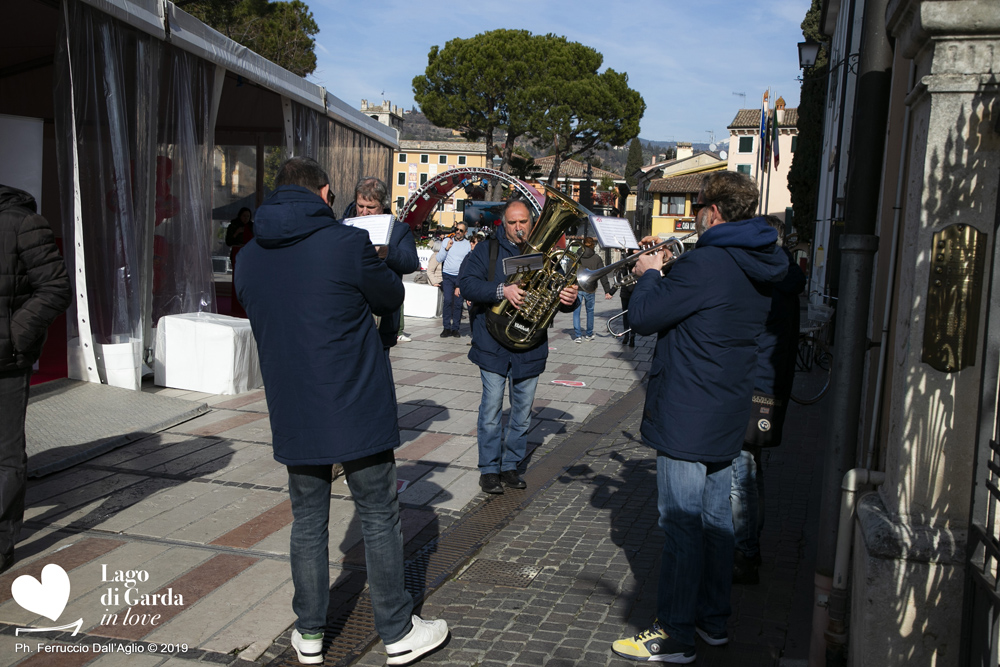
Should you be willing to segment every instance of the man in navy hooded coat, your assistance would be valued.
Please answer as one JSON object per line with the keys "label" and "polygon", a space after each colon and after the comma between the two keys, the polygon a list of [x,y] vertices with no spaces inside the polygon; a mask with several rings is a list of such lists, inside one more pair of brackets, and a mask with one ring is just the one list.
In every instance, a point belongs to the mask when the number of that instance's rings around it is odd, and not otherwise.
{"label": "man in navy hooded coat", "polygon": [[777,233],[761,218],[752,217],[758,202],[757,186],[751,178],[733,171],[712,172],[704,179],[695,209],[699,239],[695,249],[678,257],[665,276],[660,275],[664,258],[660,253],[642,255],[633,269],[639,278],[630,301],[629,322],[636,334],[658,336],[650,373],[641,431],[644,441],[657,450],[657,468],[659,523],[665,534],[658,591],[657,618],[650,629],[613,643],[614,652],[629,659],[684,664],[695,661],[695,635],[712,645],[727,644],[726,622],[729,615],[734,542],[730,503],[731,463],[740,453],[751,408],[758,334],[763,330],[773,285],[784,277],[788,263],[775,244]]}
{"label": "man in navy hooded coat", "polygon": [[399,308],[405,295],[400,277],[377,256],[366,231],[338,223],[330,207],[330,181],[318,163],[308,158],[292,158],[283,165],[276,178],[277,189],[258,210],[254,240],[242,250],[236,272],[239,297],[247,311],[257,344],[266,393],[275,459],[287,466],[293,520],[289,553],[294,589],[292,605],[297,618],[291,641],[301,663],[320,663],[329,601],[328,523],[333,462],[341,462],[362,524],[369,586],[377,631],[385,644],[390,666],[411,662],[442,643],[447,638],[447,624],[442,620],[427,622],[412,614],[413,601],[404,584],[403,542],[399,516],[393,449],[400,444],[395,396],[388,360],[372,315],[388,315]]}

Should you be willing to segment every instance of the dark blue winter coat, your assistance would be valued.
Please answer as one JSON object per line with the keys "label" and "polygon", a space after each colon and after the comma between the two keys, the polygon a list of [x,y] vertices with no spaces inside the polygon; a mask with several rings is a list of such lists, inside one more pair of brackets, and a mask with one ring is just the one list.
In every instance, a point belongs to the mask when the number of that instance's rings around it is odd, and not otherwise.
{"label": "dark blue winter coat", "polygon": [[[416,249],[415,241],[411,229],[406,223],[396,220],[393,225],[388,245],[388,253],[384,261],[400,278],[404,275],[417,271],[420,267],[420,261]],[[397,342],[401,313],[398,308],[389,315],[382,318],[379,328],[379,334],[384,347],[393,347]]]}
{"label": "dark blue winter coat", "polygon": [[791,391],[800,324],[800,295],[804,290],[806,282],[805,275],[787,250],[782,247],[781,251],[788,264],[788,271],[785,277],[774,286],[765,328],[757,338],[758,350],[755,390],[787,400]]}
{"label": "dark blue winter coat", "polygon": [[387,355],[380,340],[372,314],[387,315],[400,308],[405,294],[400,277],[379,258],[365,231],[338,223],[329,207],[317,195],[302,187],[282,186],[258,208],[254,240],[241,251],[237,270],[238,295],[248,314],[257,343],[269,411],[275,460],[287,465],[318,465],[353,460],[399,446],[395,394]]}
{"label": "dark blue winter coat", "polygon": [[641,432],[644,442],[672,457],[690,461],[715,462],[731,461],[740,453],[750,413],[757,352],[756,336],[762,331],[769,307],[772,285],[785,276],[789,263],[775,244],[777,233],[761,218],[716,225],[702,234],[695,249],[680,256],[665,277],[650,269],[637,282],[630,302],[629,322],[636,334],[658,335],[648,386]]}
{"label": "dark blue winter coat", "polygon": [[[504,236],[501,229],[499,233],[497,258],[493,281],[488,279],[488,269],[491,241],[481,241],[464,260],[459,279],[460,292],[463,298],[472,302],[478,313],[472,315],[472,345],[468,356],[470,360],[484,370],[505,376],[509,369],[514,380],[538,376],[544,371],[548,352],[547,333],[536,347],[523,351],[513,351],[506,348],[494,339],[486,328],[485,315],[480,311],[490,308],[501,301],[497,297],[497,286],[505,282],[506,277],[503,271],[503,259],[521,254],[519,249]],[[560,310],[571,313],[579,302],[577,298],[577,303],[568,307],[560,306]]]}

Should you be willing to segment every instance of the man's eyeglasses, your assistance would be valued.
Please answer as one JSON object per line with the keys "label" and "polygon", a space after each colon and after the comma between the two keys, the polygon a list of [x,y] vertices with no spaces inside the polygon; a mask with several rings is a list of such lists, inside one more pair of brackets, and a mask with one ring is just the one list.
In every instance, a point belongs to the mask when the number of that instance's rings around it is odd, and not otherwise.
{"label": "man's eyeglasses", "polygon": [[691,202],[691,210],[692,214],[697,214],[702,209],[707,206],[713,205],[709,203],[705,203]]}

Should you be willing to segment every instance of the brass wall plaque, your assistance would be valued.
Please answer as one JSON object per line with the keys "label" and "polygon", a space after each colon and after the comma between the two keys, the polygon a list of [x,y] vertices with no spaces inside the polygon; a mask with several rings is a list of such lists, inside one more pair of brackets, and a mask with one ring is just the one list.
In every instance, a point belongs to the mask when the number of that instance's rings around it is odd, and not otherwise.
{"label": "brass wall plaque", "polygon": [[975,363],[980,305],[986,250],[986,234],[969,225],[954,224],[934,234],[933,241],[922,354],[922,360],[941,372],[955,372]]}

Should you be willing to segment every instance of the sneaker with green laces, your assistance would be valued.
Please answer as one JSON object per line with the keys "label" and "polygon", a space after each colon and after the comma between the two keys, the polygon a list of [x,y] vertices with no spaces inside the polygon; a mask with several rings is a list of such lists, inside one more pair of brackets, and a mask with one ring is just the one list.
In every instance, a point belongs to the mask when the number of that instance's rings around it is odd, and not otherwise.
{"label": "sneaker with green laces", "polygon": [[301,634],[296,627],[293,631],[291,637],[291,644],[297,655],[299,662],[303,664],[318,664],[323,662],[322,652],[324,633],[310,634]]}
{"label": "sneaker with green laces", "polygon": [[696,658],[695,646],[683,644],[670,636],[662,630],[658,624],[654,623],[652,627],[633,636],[615,641],[612,646],[613,652],[624,658],[637,661],[644,661],[663,662],[675,664],[688,664],[694,662]]}

